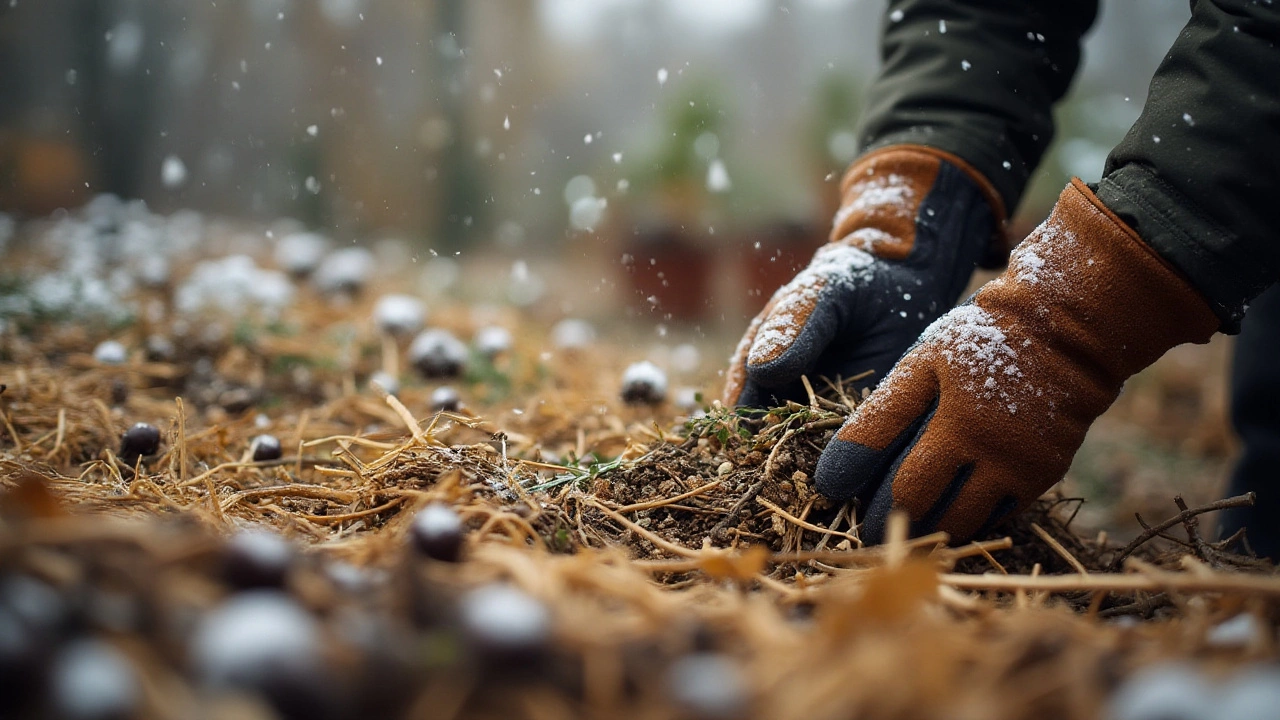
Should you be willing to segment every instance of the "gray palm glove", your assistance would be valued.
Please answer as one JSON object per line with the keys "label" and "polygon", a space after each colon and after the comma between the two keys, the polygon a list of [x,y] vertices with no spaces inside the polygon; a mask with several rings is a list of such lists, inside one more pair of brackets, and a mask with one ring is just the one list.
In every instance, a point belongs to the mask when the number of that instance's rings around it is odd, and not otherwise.
{"label": "gray palm glove", "polygon": [[750,325],[732,358],[722,400],[726,406],[766,407],[807,398],[800,376],[847,379],[870,370],[863,387],[874,387],[928,325],[954,305],[979,262],[986,257],[1006,255],[1008,248],[992,242],[1004,220],[1001,200],[984,178],[960,159],[930,147],[899,144],[875,151],[858,160],[842,179],[842,204],[834,220],[830,243],[818,250],[809,266],[778,291]]}

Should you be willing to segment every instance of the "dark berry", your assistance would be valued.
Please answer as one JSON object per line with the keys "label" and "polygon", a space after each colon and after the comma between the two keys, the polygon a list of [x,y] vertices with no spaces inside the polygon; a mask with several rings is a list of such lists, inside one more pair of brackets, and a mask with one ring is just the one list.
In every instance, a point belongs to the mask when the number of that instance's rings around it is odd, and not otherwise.
{"label": "dark berry", "polygon": [[456,562],[460,559],[464,538],[464,527],[461,519],[457,513],[443,504],[433,503],[425,508],[416,515],[411,526],[411,535],[415,548],[427,557],[444,562]]}
{"label": "dark berry", "polygon": [[334,687],[324,664],[324,647],[319,625],[310,613],[285,593],[269,590],[256,590],[237,594],[205,617],[196,632],[190,646],[192,665],[203,684],[210,689],[256,693],[272,704],[282,719],[334,717]]}
{"label": "dark berry", "polygon": [[239,532],[229,539],[223,551],[223,577],[227,583],[239,589],[262,588],[278,588],[284,585],[294,560],[294,549],[286,539],[271,531],[254,529]]}
{"label": "dark berry", "polygon": [[255,436],[251,442],[252,460],[258,462],[277,460],[282,457],[282,447],[280,441],[275,436],[268,434]]}
{"label": "dark berry", "polygon": [[672,664],[667,674],[667,687],[672,699],[692,717],[701,720],[726,720],[743,717],[746,713],[748,705],[748,690],[746,679],[736,663],[726,656],[718,653],[704,652],[687,655]]}
{"label": "dark berry", "polygon": [[154,455],[159,449],[161,436],[159,430],[154,426],[147,423],[139,422],[130,427],[122,436],[119,454],[120,459],[129,465],[133,465],[139,458]]}
{"label": "dark berry", "polygon": [[413,341],[408,351],[410,361],[422,376],[428,379],[458,377],[463,373],[468,359],[468,351],[467,346],[447,331],[436,329],[421,332]]}
{"label": "dark berry", "polygon": [[460,609],[464,628],[481,660],[491,667],[497,666],[516,667],[537,659],[548,651],[551,634],[551,616],[546,606],[540,601],[521,590],[505,584],[497,584],[479,588],[462,597]]}
{"label": "dark berry", "polygon": [[107,643],[97,640],[79,640],[67,646],[56,658],[50,680],[50,701],[57,717],[72,720],[115,720],[135,717],[141,700],[142,690],[134,668],[126,656]]}
{"label": "dark berry", "polygon": [[433,391],[431,398],[431,411],[457,412],[461,406],[461,399],[457,390],[450,386],[442,386]]}
{"label": "dark berry", "polygon": [[625,371],[622,378],[621,397],[627,404],[648,405],[659,405],[665,400],[667,391],[667,379],[665,373],[651,362],[643,361],[631,365]]}

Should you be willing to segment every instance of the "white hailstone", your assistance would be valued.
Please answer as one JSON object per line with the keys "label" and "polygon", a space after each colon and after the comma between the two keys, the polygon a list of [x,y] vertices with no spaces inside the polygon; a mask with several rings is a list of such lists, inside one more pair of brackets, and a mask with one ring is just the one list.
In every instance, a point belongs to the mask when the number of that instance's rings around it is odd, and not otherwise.
{"label": "white hailstone", "polygon": [[1179,663],[1164,663],[1144,668],[1125,681],[1112,697],[1105,715],[1109,720],[1207,720],[1218,717],[1215,708],[1217,701],[1216,694],[1201,671],[1190,665]]}
{"label": "white hailstone", "polygon": [[169,189],[176,189],[180,187],[185,183],[188,173],[185,163],[180,158],[175,155],[169,155],[162,160],[161,173],[161,179],[164,186]]}
{"label": "white hailstone", "polygon": [[689,343],[682,343],[674,348],[671,353],[670,360],[672,368],[677,372],[688,374],[695,372],[698,368],[701,360],[700,353],[697,347]]}
{"label": "white hailstone", "polygon": [[269,316],[275,314],[292,302],[294,289],[292,282],[281,272],[259,268],[251,257],[244,255],[233,255],[224,258],[209,260],[197,264],[175,292],[175,304],[181,312],[192,313],[208,309],[218,309],[234,314],[257,308]]}
{"label": "white hailstone", "polygon": [[590,323],[581,319],[569,318],[561,321],[552,328],[552,342],[558,349],[579,349],[591,345],[596,340],[596,331]]}
{"label": "white hailstone", "polygon": [[490,325],[482,328],[476,332],[473,342],[478,352],[485,357],[492,358],[510,350],[514,341],[509,330],[502,326]]}
{"label": "white hailstone", "polygon": [[566,205],[572,207],[574,203],[583,198],[592,197],[596,195],[596,186],[593,179],[587,175],[577,175],[570,179],[566,184],[563,191],[563,195]]}
{"label": "white hailstone", "polygon": [[426,312],[424,303],[418,298],[403,294],[388,294],[380,297],[374,307],[373,314],[375,322],[382,332],[397,335],[408,335],[419,331],[425,322]]}
{"label": "white hailstone", "polygon": [[827,150],[830,157],[841,164],[846,164],[852,161],[858,153],[859,147],[856,135],[848,130],[838,130],[830,135],[827,140]]}
{"label": "white hailstone", "polygon": [[720,147],[720,141],[717,134],[708,131],[700,134],[693,142],[693,149],[696,155],[701,159],[705,161],[711,161],[719,155]]}
{"label": "white hailstone", "polygon": [[479,588],[468,593],[462,599],[460,605],[463,624],[468,632],[481,646],[507,652],[520,652],[534,649],[546,642],[551,632],[551,615],[544,604],[521,590],[506,584],[498,584]]}
{"label": "white hailstone", "polygon": [[319,266],[329,248],[329,241],[320,234],[308,232],[297,232],[285,235],[277,242],[274,251],[274,260],[278,267],[295,276],[303,276],[311,273]]}
{"label": "white hailstone", "polygon": [[517,260],[513,264],[509,283],[507,287],[507,297],[515,306],[526,307],[536,302],[544,295],[546,288],[546,283],[539,274],[530,271],[527,264],[524,260]]}
{"label": "white hailstone", "polygon": [[372,388],[379,389],[388,395],[398,395],[400,388],[399,380],[392,374],[382,371],[376,371],[369,376],[368,385]]}
{"label": "white hailstone", "polygon": [[317,623],[308,612],[290,597],[278,591],[258,590],[237,594],[207,615],[200,624],[190,645],[193,666],[201,679],[212,687],[259,688],[277,678],[312,669],[322,648]]}
{"label": "white hailstone", "polygon": [[50,679],[50,695],[57,717],[73,720],[97,720],[101,718],[133,717],[141,698],[141,689],[135,671],[130,662],[123,654],[107,643],[97,640],[80,640],[74,642],[61,651],[55,659]]}
{"label": "white hailstone", "polygon": [[318,289],[325,293],[354,292],[358,291],[366,285],[374,270],[375,263],[372,253],[363,247],[348,247],[336,251],[326,256],[312,276],[312,281]]}
{"label": "white hailstone", "polygon": [[1232,678],[1220,690],[1220,700],[1216,706],[1215,720],[1280,720],[1280,671],[1272,667],[1256,667],[1247,669]]}
{"label": "white hailstone", "polygon": [[715,193],[721,193],[728,192],[732,187],[731,181],[723,161],[717,158],[709,164],[706,182],[706,186],[709,191]]}
{"label": "white hailstone", "polygon": [[124,345],[117,341],[113,340],[106,340],[99,343],[95,348],[93,352],[94,358],[97,362],[108,365],[120,365],[127,362],[127,350]]}
{"label": "white hailstone", "polygon": [[650,361],[641,361],[628,366],[622,375],[621,396],[624,401],[630,404],[642,404],[653,405],[660,404],[665,399],[668,385],[666,374]]}
{"label": "white hailstone", "polygon": [[469,353],[465,344],[449,332],[441,329],[431,329],[420,333],[411,344],[408,352],[410,361],[421,374],[427,378],[455,377],[461,374],[466,365]]}
{"label": "white hailstone", "polygon": [[607,199],[588,196],[575,200],[570,209],[570,224],[576,231],[593,231],[599,226],[603,219],[607,205]]}
{"label": "white hailstone", "polygon": [[1210,628],[1206,636],[1206,642],[1211,645],[1219,647],[1240,647],[1252,645],[1261,640],[1266,631],[1253,614],[1246,611]]}
{"label": "white hailstone", "polygon": [[171,276],[170,264],[167,258],[158,254],[148,254],[138,260],[136,270],[136,277],[144,286],[152,288],[159,288],[168,284]]}
{"label": "white hailstone", "polygon": [[672,699],[694,717],[709,720],[726,720],[745,716],[748,703],[748,688],[746,680],[738,666],[728,657],[714,653],[695,653],[681,658],[671,665],[666,675],[666,686]]}
{"label": "white hailstone", "polygon": [[682,411],[687,412],[693,411],[698,409],[702,406],[699,400],[699,391],[695,388],[686,386],[676,389],[673,400],[677,408]]}

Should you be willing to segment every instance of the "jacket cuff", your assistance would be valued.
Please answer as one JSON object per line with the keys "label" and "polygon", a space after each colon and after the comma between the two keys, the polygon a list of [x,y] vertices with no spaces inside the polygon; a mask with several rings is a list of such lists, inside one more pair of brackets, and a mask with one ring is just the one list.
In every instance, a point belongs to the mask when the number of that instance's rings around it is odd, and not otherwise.
{"label": "jacket cuff", "polygon": [[1110,173],[1097,184],[1095,192],[1099,199],[1125,223],[1135,230],[1145,243],[1174,268],[1202,295],[1221,322],[1220,332],[1237,334],[1248,303],[1270,285],[1273,279],[1267,268],[1245,256],[1240,239],[1233,233],[1197,209],[1197,205],[1141,164],[1127,164]]}

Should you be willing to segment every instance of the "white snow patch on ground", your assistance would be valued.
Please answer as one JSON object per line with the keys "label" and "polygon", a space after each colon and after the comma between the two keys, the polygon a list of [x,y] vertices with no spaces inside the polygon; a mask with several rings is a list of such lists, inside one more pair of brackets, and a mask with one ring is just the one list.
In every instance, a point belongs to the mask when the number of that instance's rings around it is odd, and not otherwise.
{"label": "white snow patch on ground", "polygon": [[257,307],[269,316],[274,316],[293,300],[294,286],[282,272],[259,268],[251,258],[245,255],[233,255],[228,257],[201,262],[195,266],[188,277],[175,291],[175,304],[181,312],[192,313],[214,308],[237,314]]}

